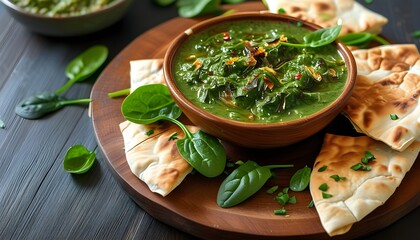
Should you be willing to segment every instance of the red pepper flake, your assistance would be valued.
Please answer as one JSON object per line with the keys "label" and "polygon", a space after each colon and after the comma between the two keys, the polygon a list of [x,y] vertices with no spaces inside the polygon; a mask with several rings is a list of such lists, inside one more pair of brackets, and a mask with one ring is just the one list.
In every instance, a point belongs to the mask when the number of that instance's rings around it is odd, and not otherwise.
{"label": "red pepper flake", "polygon": [[265,77],[264,76],[263,80],[268,89],[272,90],[274,87],[274,83],[267,78]]}
{"label": "red pepper flake", "polygon": [[297,80],[301,79],[302,75],[303,74],[299,73],[297,74],[293,77]]}
{"label": "red pepper flake", "polygon": [[226,42],[227,41],[231,40],[231,38],[228,32],[224,32],[223,34],[223,38]]}

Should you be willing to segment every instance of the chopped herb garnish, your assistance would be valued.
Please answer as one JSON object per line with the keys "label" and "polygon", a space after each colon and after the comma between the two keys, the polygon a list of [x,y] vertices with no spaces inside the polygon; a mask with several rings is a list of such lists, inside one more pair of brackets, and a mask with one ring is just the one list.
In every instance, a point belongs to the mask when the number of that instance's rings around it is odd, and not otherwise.
{"label": "chopped herb garnish", "polygon": [[328,185],[325,183],[324,183],[319,186],[319,190],[323,191],[327,191],[328,189]]}
{"label": "chopped herb garnish", "polygon": [[312,200],[308,203],[307,207],[310,208],[312,208],[314,205],[314,201]]}
{"label": "chopped herb garnish", "polygon": [[318,169],[318,172],[322,172],[326,170],[328,168],[326,167],[328,166],[324,165]]}
{"label": "chopped herb garnish", "polygon": [[282,208],[283,209],[278,209],[274,210],[274,214],[277,215],[286,215],[287,211],[286,213],[286,209]]}
{"label": "chopped herb garnish", "polygon": [[413,37],[416,38],[420,38],[420,30],[416,30],[418,31],[414,31],[412,34]]}
{"label": "chopped herb garnish", "polygon": [[395,120],[399,119],[398,115],[394,114],[390,114],[390,118],[391,120]]}
{"label": "chopped herb garnish", "polygon": [[281,204],[282,205],[286,205],[288,202],[290,197],[289,196],[287,193],[284,193],[280,192],[275,198],[275,200]]}
{"label": "chopped herb garnish", "polygon": [[282,205],[286,205],[288,203],[294,204],[296,203],[296,199],[295,196],[291,196],[291,198],[288,193],[289,188],[283,188],[283,190],[277,194],[275,198],[274,199]]}
{"label": "chopped herb garnish", "polygon": [[324,199],[329,198],[331,198],[333,195],[330,194],[325,192],[322,192],[322,196]]}
{"label": "chopped herb garnish", "polygon": [[336,175],[332,175],[329,177],[333,179],[337,182],[338,182],[342,180],[346,180],[346,177],[342,177],[338,175],[334,174]]}
{"label": "chopped herb garnish", "polygon": [[358,163],[354,165],[351,168],[351,169],[356,171],[358,170],[365,171],[369,171],[371,170],[371,166],[366,166],[361,163]]}
{"label": "chopped herb garnish", "polygon": [[5,128],[5,124],[0,118],[0,129],[4,129]]}
{"label": "chopped herb garnish", "polygon": [[286,14],[286,10],[283,8],[279,8],[278,11],[279,14]]}
{"label": "chopped herb garnish", "polygon": [[373,0],[365,0],[363,1],[367,4],[372,4],[373,2]]}
{"label": "chopped herb garnish", "polygon": [[289,198],[288,203],[292,204],[296,204],[297,200],[296,202],[296,198],[297,197],[293,196]]}
{"label": "chopped herb garnish", "polygon": [[358,163],[354,165],[350,168],[353,170],[357,170],[355,171],[360,170],[361,170],[362,167],[363,169],[363,164],[362,163]]}
{"label": "chopped herb garnish", "polygon": [[361,169],[364,171],[371,171],[371,166],[365,166]]}
{"label": "chopped herb garnish", "polygon": [[280,186],[276,185],[271,187],[266,191],[268,194],[272,194],[275,193],[278,189],[279,187]]}
{"label": "chopped herb garnish", "polygon": [[375,159],[374,155],[369,151],[365,151],[365,155],[361,160],[361,161],[363,164],[367,164],[374,159]]}
{"label": "chopped herb garnish", "polygon": [[298,22],[295,24],[299,27],[302,27],[303,25],[303,23],[299,21],[300,22]]}
{"label": "chopped herb garnish", "polygon": [[145,133],[147,136],[151,136],[154,132],[154,129],[151,129]]}
{"label": "chopped herb garnish", "polygon": [[178,134],[179,133],[175,132],[169,137],[169,142],[170,140],[174,140],[178,139]]}

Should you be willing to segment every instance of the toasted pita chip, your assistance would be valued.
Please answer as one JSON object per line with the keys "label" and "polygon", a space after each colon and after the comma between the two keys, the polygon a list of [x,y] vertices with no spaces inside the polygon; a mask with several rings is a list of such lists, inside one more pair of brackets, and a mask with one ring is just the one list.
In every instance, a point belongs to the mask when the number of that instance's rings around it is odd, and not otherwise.
{"label": "toasted pita chip", "polygon": [[275,13],[279,13],[279,9],[285,10],[285,14],[307,21],[314,23],[324,28],[342,24],[342,29],[341,34],[353,32],[368,32],[376,34],[380,33],[382,31],[382,27],[389,21],[383,16],[367,9],[357,2],[353,0],[266,0],[267,6],[270,12]]}
{"label": "toasted pita chip", "polygon": [[[383,143],[372,139],[366,136],[356,137],[341,136],[329,134],[326,134],[322,148],[314,164],[310,180],[310,191],[322,224],[327,233],[331,236],[347,233],[355,222],[359,221],[379,206],[383,205],[388,198],[392,195],[414,163],[420,151],[420,141],[413,142],[405,151],[401,152],[393,150]],[[370,171],[353,170],[351,167],[361,162],[361,160],[365,155],[365,151],[369,151],[376,158],[367,165],[371,167]],[[331,175],[336,175],[346,178],[338,181],[332,179]],[[319,189],[320,185],[325,183],[329,187],[324,191]],[[332,195],[328,198],[323,197],[323,192]],[[328,167],[323,171],[317,171],[324,166]]]}
{"label": "toasted pita chip", "polygon": [[[125,151],[127,162],[132,172],[148,186],[150,190],[164,196],[168,195],[173,190],[174,190],[193,169],[181,156],[176,146],[176,140],[170,139],[173,134],[177,132],[179,138],[183,138],[184,134],[182,130],[175,125],[169,124],[164,127],[155,124],[147,125],[136,124],[127,121],[120,124],[121,129],[126,147]],[[199,128],[192,126],[187,126],[191,132],[196,132]],[[150,129],[155,129],[154,133],[150,135],[142,135],[150,131]]]}
{"label": "toasted pita chip", "polygon": [[[357,50],[353,51],[357,66],[358,71],[356,84],[352,95],[343,111],[358,131],[364,133],[373,138],[384,142],[394,149],[402,151],[414,141],[420,139],[420,106],[419,102],[420,92],[420,56],[415,44],[396,44],[377,47],[366,50]],[[390,115],[396,115],[398,119],[393,120]]]}

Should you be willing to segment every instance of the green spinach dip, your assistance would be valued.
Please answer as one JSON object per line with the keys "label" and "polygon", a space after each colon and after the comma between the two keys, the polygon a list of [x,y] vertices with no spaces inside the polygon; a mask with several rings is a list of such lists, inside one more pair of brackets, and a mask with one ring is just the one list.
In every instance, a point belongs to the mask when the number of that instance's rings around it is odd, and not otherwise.
{"label": "green spinach dip", "polygon": [[96,11],[116,0],[9,0],[13,3],[28,12],[35,14],[39,14],[47,16],[75,16],[84,14]]}
{"label": "green spinach dip", "polygon": [[338,97],[344,86],[347,75],[347,70],[343,59],[336,48],[331,44],[317,48],[286,46],[281,42],[301,43],[305,34],[309,34],[309,30],[294,24],[289,24],[280,22],[253,20],[222,24],[192,35],[185,42],[175,56],[174,75],[176,84],[188,99],[198,106],[217,115],[234,120],[245,122],[269,123],[299,119],[314,113],[325,107]]}

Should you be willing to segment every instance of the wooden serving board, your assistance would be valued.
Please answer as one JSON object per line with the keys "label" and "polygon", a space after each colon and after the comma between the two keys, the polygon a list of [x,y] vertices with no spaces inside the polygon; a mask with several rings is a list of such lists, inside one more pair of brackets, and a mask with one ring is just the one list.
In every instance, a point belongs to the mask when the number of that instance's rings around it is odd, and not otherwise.
{"label": "wooden serving board", "polygon": [[[221,182],[226,175],[210,179],[197,174],[189,175],[175,190],[165,197],[151,192],[146,185],[131,172],[126,162],[123,139],[118,125],[124,120],[119,109],[123,99],[109,99],[107,93],[130,87],[129,64],[130,60],[163,58],[167,46],[174,37],[199,21],[198,19],[175,18],[156,27],[138,37],[119,54],[104,70],[94,86],[92,92],[91,116],[98,143],[105,156],[110,168],[123,187],[137,204],[155,218],[167,224],[198,237],[208,239],[222,238],[227,239],[236,239],[240,237],[251,239],[285,238],[290,239],[322,239],[328,237],[320,223],[316,209],[306,207],[311,199],[309,190],[297,193],[289,192],[297,198],[297,204],[286,205],[288,217],[275,215],[273,211],[282,207],[265,191],[269,186],[278,185],[282,188],[286,187],[291,176],[296,170],[306,165],[311,167],[320,149],[325,132],[344,135],[354,135],[355,133],[349,122],[343,117],[339,117],[325,129],[311,138],[289,147],[270,150],[245,149],[230,145],[225,145],[229,158],[235,160],[255,160],[262,164],[283,163],[292,163],[296,166],[291,169],[281,169],[275,171],[276,176],[267,183],[266,187],[242,204],[228,209],[220,208],[216,203],[216,195]],[[415,176],[420,174],[420,159],[414,165],[392,197],[382,206],[378,208],[359,223],[354,224],[351,230],[344,235],[333,238],[337,239],[348,239],[367,235],[386,227],[420,205],[419,186]],[[265,9],[261,2],[249,2],[232,6],[239,11],[253,11]]]}

